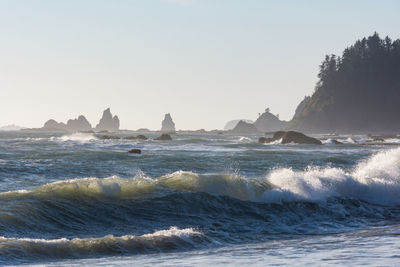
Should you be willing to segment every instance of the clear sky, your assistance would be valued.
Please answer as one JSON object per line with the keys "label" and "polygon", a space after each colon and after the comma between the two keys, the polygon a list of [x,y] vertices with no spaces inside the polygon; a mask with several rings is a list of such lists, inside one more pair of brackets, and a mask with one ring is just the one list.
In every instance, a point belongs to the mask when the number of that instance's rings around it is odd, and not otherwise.
{"label": "clear sky", "polygon": [[120,117],[122,128],[129,129],[145,128],[159,129],[165,113],[170,112],[178,129],[221,129],[228,120],[241,118],[255,120],[258,113],[269,107],[273,113],[279,113],[281,119],[290,120],[297,105],[305,95],[312,94],[317,78],[318,66],[326,54],[341,54],[342,50],[358,39],[372,34],[376,31],[382,36],[388,35],[393,39],[400,38],[400,1],[337,0],[333,1],[201,0],[57,0],[0,0],[0,126],[12,123],[29,127],[40,127],[49,118],[64,122],[83,113],[94,127],[105,108],[110,107],[112,112]]}

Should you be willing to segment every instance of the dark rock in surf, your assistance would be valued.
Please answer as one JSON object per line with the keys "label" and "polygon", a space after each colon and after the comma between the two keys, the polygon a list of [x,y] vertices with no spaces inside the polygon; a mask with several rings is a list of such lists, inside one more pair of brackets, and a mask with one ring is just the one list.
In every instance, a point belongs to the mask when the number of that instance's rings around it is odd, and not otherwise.
{"label": "dark rock in surf", "polygon": [[275,132],[272,138],[267,138],[263,137],[259,138],[259,143],[272,143],[270,142],[281,140],[282,145],[283,144],[293,143],[300,144],[309,144],[322,145],[321,141],[315,138],[307,136],[299,132],[293,131],[277,131],[279,132]]}
{"label": "dark rock in surf", "polygon": [[334,139],[331,141],[332,143],[338,145],[343,144],[343,143]]}
{"label": "dark rock in surf", "polygon": [[283,134],[281,143],[284,144],[293,143],[291,142],[298,144],[307,144],[322,145],[322,142],[319,140],[315,138],[307,136],[302,133],[294,131],[288,131]]}
{"label": "dark rock in surf", "polygon": [[162,135],[154,139],[154,140],[161,141],[168,141],[172,140],[171,136],[168,134],[162,134]]}
{"label": "dark rock in surf", "polygon": [[112,139],[110,140],[117,139],[121,139],[121,138],[117,136],[103,135],[99,135],[96,137],[102,140],[108,140]]}
{"label": "dark rock in surf", "polygon": [[141,150],[139,149],[131,149],[127,152],[130,153],[137,154],[141,154]]}

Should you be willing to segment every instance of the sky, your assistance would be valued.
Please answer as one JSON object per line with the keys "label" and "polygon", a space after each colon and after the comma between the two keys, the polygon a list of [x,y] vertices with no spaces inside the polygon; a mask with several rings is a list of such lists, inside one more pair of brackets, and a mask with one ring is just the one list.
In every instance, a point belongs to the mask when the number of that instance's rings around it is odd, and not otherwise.
{"label": "sky", "polygon": [[326,54],[339,54],[357,40],[377,32],[383,37],[388,35],[393,39],[400,39],[400,1],[339,0],[333,1],[201,0],[16,0],[0,0],[0,125],[16,124],[27,127],[40,127],[49,119],[65,122],[82,114],[95,126],[98,122],[104,109],[110,107],[112,113],[118,115],[123,129],[148,128],[154,130],[160,129],[164,113],[170,113],[178,129],[222,129],[227,121],[235,119],[254,119],[268,107],[282,119],[290,120],[298,104],[305,96],[313,93],[317,79],[318,67]]}

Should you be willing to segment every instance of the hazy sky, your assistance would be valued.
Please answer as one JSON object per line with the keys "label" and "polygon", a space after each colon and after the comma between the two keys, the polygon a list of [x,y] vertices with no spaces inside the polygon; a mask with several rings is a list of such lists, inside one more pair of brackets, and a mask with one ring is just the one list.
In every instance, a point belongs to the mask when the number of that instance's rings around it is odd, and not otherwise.
{"label": "hazy sky", "polygon": [[228,120],[241,118],[254,119],[267,107],[284,119],[290,120],[299,101],[313,92],[319,65],[326,54],[339,54],[356,40],[377,31],[382,37],[388,35],[393,39],[400,38],[400,1],[321,1],[211,0],[114,0],[0,0],[0,126],[13,123],[29,127],[38,127],[51,118],[62,121],[84,114],[94,127],[105,108],[110,107],[112,112],[120,117],[122,128],[134,129],[141,128],[159,129],[165,113],[170,112],[178,129],[221,129]]}

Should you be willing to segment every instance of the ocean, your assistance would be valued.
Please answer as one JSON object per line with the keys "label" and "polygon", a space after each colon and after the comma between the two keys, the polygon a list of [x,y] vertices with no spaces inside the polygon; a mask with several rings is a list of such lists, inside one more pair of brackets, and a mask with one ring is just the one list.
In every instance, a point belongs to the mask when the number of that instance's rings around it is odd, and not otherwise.
{"label": "ocean", "polygon": [[[258,144],[258,135],[210,134],[179,133],[172,135],[173,141],[154,141],[160,133],[147,133],[149,140],[99,139],[97,135],[86,133],[72,133],[0,132],[0,265],[103,266],[200,266],[204,265],[223,266],[251,265],[256,266],[333,266],[400,266],[400,139],[393,138],[370,143],[367,136],[335,136],[344,144],[334,145],[330,136],[315,136],[323,140],[324,145],[272,144]],[[141,155],[126,153],[133,148],[142,149]],[[119,132],[120,137],[136,134]]]}

